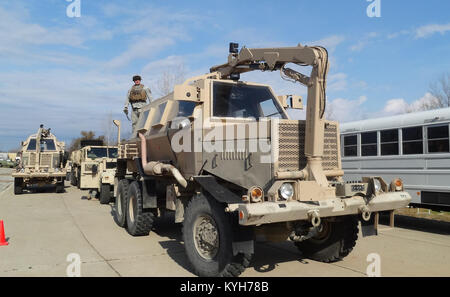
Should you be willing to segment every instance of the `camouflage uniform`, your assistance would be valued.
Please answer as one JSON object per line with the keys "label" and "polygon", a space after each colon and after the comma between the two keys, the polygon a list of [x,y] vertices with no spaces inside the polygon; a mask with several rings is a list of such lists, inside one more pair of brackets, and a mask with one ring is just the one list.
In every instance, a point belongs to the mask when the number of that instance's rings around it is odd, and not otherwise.
{"label": "camouflage uniform", "polygon": [[138,84],[140,85],[135,85],[131,87],[127,94],[125,103],[124,110],[128,111],[128,105],[131,104],[132,108],[131,116],[132,126],[133,132],[134,130],[141,112],[141,108],[147,104],[147,100],[152,101],[152,97],[150,88],[146,87],[142,84]]}

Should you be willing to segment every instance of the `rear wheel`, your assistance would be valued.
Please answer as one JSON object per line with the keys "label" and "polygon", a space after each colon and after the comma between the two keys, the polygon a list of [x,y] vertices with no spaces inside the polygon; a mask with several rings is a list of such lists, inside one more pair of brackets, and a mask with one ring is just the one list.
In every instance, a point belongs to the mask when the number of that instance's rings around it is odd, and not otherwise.
{"label": "rear wheel", "polygon": [[23,178],[14,178],[14,194],[17,195],[22,194],[23,192],[23,186],[24,188],[23,182]]}
{"label": "rear wheel", "polygon": [[81,175],[81,169],[77,169],[77,173],[76,184],[77,188],[80,189]]}
{"label": "rear wheel", "polygon": [[233,255],[232,243],[233,233],[233,222],[229,216],[224,212],[224,207],[217,202],[208,198],[201,193],[192,199],[186,209],[183,225],[183,238],[187,256],[196,274],[200,276],[210,277],[221,276],[230,277],[240,275],[250,263],[251,254],[245,254],[241,253]]}
{"label": "rear wheel", "polygon": [[74,171],[72,170],[70,173],[70,184],[73,186],[77,186],[77,181],[76,176]]}
{"label": "rear wheel", "polygon": [[348,255],[349,255],[355,245],[358,238],[358,220],[353,217],[346,217],[341,221],[331,222],[327,221],[323,221],[316,236],[310,239],[300,242],[294,243],[298,248],[306,257],[317,261],[329,263],[339,261]]}
{"label": "rear wheel", "polygon": [[127,179],[123,179],[119,181],[117,191],[117,196],[115,200],[115,203],[113,207],[114,219],[118,226],[123,227],[125,227],[126,223],[125,208],[126,210],[126,203],[128,192],[129,186],[129,182]]}
{"label": "rear wheel", "polygon": [[101,185],[100,194],[100,203],[103,204],[109,204],[111,199],[111,186],[108,184],[103,184]]}
{"label": "rear wheel", "polygon": [[154,214],[150,211],[145,211],[143,208],[143,200],[141,188],[137,181],[133,181],[130,185],[128,192],[126,212],[127,228],[128,233],[133,236],[139,236],[148,235],[151,230],[153,224],[154,218]]}

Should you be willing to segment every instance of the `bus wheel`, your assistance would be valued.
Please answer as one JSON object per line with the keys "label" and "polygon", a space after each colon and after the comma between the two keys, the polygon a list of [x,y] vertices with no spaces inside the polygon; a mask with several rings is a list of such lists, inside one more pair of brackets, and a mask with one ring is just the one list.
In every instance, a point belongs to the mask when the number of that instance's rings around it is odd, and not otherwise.
{"label": "bus wheel", "polygon": [[223,276],[224,277],[231,277],[240,275],[250,263],[251,254],[244,254],[240,253],[234,256],[232,247],[233,229],[233,223],[225,212],[224,207],[214,200],[206,197],[202,194],[197,194],[189,203],[185,211],[185,215],[183,225],[183,236],[186,253],[195,273],[200,276],[209,277]]}
{"label": "bus wheel", "polygon": [[99,199],[101,204],[109,204],[111,199],[111,188],[109,184],[101,184],[100,195],[100,199]]}
{"label": "bus wheel", "polygon": [[339,261],[348,255],[349,255],[355,245],[358,238],[358,220],[353,217],[345,217],[342,221],[330,222],[324,220],[319,227],[318,234],[313,238],[300,242],[296,242],[295,244],[302,254],[311,259],[317,261],[329,263]]}
{"label": "bus wheel", "polygon": [[141,188],[137,181],[133,181],[130,185],[128,191],[126,207],[126,217],[127,225],[126,227],[129,234],[133,236],[141,236],[148,235],[151,230],[153,224],[154,218],[154,214],[149,211],[145,211],[143,208],[143,200]]}
{"label": "bus wheel", "polygon": [[125,208],[126,210],[126,203],[128,192],[129,186],[129,182],[127,179],[123,179],[119,181],[117,191],[117,196],[115,200],[115,203],[113,207],[114,220],[118,226],[123,227],[125,227],[126,223]]}

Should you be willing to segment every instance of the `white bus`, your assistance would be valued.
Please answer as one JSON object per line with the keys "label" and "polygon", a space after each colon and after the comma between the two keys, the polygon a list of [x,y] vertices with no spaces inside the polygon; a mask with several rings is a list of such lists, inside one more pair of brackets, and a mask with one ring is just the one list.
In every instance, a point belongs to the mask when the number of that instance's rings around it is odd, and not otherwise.
{"label": "white bus", "polygon": [[380,176],[386,180],[391,180],[397,176],[403,180],[405,189],[412,195],[411,205],[438,210],[450,210],[450,144],[449,140],[450,120],[450,108],[405,114],[383,118],[371,119],[341,124],[341,141],[342,165],[345,172],[345,181],[361,180],[361,176]]}

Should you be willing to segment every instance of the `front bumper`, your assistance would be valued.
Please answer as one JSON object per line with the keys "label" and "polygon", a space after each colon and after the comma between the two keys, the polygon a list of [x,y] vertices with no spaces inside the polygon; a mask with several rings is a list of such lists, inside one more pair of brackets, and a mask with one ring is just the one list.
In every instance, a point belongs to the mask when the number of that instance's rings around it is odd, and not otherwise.
{"label": "front bumper", "polygon": [[367,206],[368,211],[372,213],[376,212],[392,210],[405,207],[411,202],[411,196],[406,192],[390,192],[375,196],[368,204],[362,196],[354,196],[350,198],[339,198],[320,201],[315,204],[297,201],[279,202],[268,202],[248,204],[239,204],[229,205],[229,210],[237,210],[239,213],[239,224],[246,226],[258,225],[282,222],[302,220],[308,220],[311,212],[316,211],[320,218],[332,217],[350,215],[356,215],[361,213],[361,208]]}
{"label": "front bumper", "polygon": [[60,171],[62,172],[33,172],[29,173],[25,172],[16,172],[12,173],[12,177],[25,178],[51,178],[66,177],[66,172],[64,171]]}

